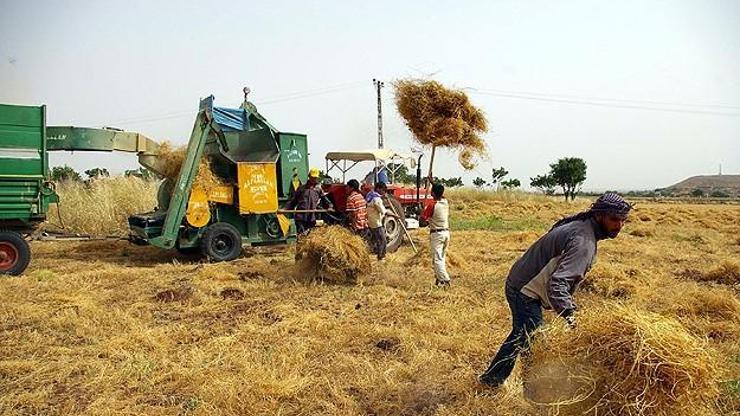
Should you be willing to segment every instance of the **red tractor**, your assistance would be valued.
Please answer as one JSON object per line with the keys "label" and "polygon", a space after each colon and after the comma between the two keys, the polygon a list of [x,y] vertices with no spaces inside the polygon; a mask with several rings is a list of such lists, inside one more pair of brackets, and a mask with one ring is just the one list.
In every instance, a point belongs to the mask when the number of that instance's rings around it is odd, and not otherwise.
{"label": "red tractor", "polygon": [[414,168],[418,167],[418,161],[413,157],[385,149],[377,149],[368,151],[350,152],[331,152],[326,154],[326,175],[332,178],[335,182],[322,184],[322,188],[332,202],[336,211],[334,215],[327,217],[328,222],[341,223],[346,222],[345,209],[346,211],[347,189],[346,182],[353,177],[348,177],[347,173],[360,163],[366,167],[370,167],[369,173],[357,178],[361,184],[361,191],[364,195],[371,190],[376,182],[381,181],[386,182],[388,189],[385,200],[386,208],[397,215],[400,219],[388,216],[385,220],[385,225],[388,241],[387,252],[395,252],[402,243],[404,234],[403,228],[411,229],[420,227],[418,220],[421,209],[421,201],[433,198],[418,187],[420,173],[417,168],[417,183],[416,187],[401,184],[396,182],[396,174],[401,167]]}

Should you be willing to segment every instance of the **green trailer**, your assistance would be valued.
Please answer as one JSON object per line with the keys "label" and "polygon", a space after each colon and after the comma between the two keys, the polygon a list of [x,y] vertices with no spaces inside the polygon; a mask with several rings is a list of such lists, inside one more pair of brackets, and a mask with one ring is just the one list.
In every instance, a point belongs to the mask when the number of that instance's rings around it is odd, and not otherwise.
{"label": "green trailer", "polygon": [[[300,177],[306,179],[308,172],[307,135],[277,131],[247,99],[243,103],[239,108],[215,107],[213,95],[201,101],[182,165],[176,178],[165,179],[159,186],[157,206],[150,212],[134,215],[129,218],[130,240],[135,243],[188,252],[199,252],[213,260],[224,261],[238,257],[243,245],[269,245],[296,242],[296,228],[290,213],[282,210]],[[165,172],[158,143],[140,134],[107,128],[102,129],[68,126],[45,126],[45,107],[0,105],[0,274],[21,274],[30,261],[30,251],[26,240],[46,217],[50,203],[59,202],[54,185],[49,179],[47,151],[120,151],[137,153],[139,164],[158,174]],[[205,159],[222,185],[205,189],[198,186],[195,180],[199,165]]]}
{"label": "green trailer", "polygon": [[29,263],[31,255],[29,246],[26,240],[41,222],[45,221],[50,204],[59,201],[53,183],[48,180],[48,159],[46,140],[45,106],[0,105],[0,274],[18,275],[24,271]]}

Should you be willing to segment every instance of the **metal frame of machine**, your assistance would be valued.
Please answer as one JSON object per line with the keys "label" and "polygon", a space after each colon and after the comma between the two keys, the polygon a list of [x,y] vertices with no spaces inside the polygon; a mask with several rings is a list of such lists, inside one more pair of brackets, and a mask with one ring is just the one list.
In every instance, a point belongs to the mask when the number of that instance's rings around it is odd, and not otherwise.
{"label": "metal frame of machine", "polygon": [[[129,217],[130,238],[132,242],[190,253],[197,251],[216,261],[230,260],[239,256],[243,245],[281,244],[296,241],[294,221],[279,210],[287,202],[294,179],[308,176],[308,157],[307,138],[305,134],[281,132],[274,128],[247,99],[245,89],[245,101],[239,109],[215,107],[213,95],[201,100],[183,163],[176,178],[164,180],[158,189],[158,205],[154,211]],[[0,105],[0,240],[0,274],[21,274],[30,262],[30,250],[24,238],[46,219],[49,204],[59,200],[49,179],[47,151],[61,150],[90,151],[123,151],[136,153],[140,164],[156,173],[164,172],[157,143],[141,134],[106,128],[98,129],[67,126],[45,126],[45,107]],[[203,188],[195,180],[199,165],[204,158],[208,160],[213,172],[223,183],[217,186]]]}

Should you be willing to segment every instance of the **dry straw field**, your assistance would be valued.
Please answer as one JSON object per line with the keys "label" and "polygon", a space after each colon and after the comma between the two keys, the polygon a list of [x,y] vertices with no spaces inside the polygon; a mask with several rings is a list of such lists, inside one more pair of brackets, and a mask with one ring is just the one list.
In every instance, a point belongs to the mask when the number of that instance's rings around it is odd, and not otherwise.
{"label": "dry straw field", "polygon": [[[509,313],[503,294],[504,279],[511,263],[559,217],[589,206],[586,198],[570,202],[518,193],[489,193],[466,190],[450,192],[452,233],[449,261],[453,284],[450,290],[434,289],[425,230],[413,231],[420,255],[405,246],[379,264],[372,260],[371,272],[346,283],[309,280],[295,261],[296,247],[246,250],[244,256],[234,262],[211,264],[151,247],[133,246],[124,241],[33,242],[34,259],[24,277],[0,279],[0,413],[4,415],[520,415],[570,414],[723,415],[740,413],[740,205],[641,202],[618,239],[600,243],[597,263],[577,295],[580,327],[568,332],[549,314],[548,325],[535,344],[529,366],[519,366],[503,389],[485,395],[476,390],[476,379],[509,331]],[[68,231],[102,234],[122,233],[127,211],[142,211],[154,204],[152,184],[116,179],[92,184],[91,189],[62,188],[62,216]],[[94,204],[85,199],[97,191]]]}

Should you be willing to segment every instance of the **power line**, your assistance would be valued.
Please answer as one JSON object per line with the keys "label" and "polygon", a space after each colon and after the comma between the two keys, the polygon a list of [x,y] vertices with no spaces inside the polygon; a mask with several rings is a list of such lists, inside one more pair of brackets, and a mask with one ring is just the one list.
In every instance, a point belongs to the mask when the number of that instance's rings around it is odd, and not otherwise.
{"label": "power line", "polygon": [[585,105],[612,108],[636,109],[641,110],[681,113],[696,114],[719,115],[726,116],[740,116],[740,113],[715,111],[711,110],[695,110],[671,108],[649,106],[645,105],[629,104],[623,104],[583,100],[579,100],[563,98],[551,98],[518,94],[487,92],[484,90],[479,90],[471,89],[471,93],[479,94],[483,95],[526,100],[544,102],[551,102],[568,104]]}
{"label": "power line", "polygon": [[732,109],[740,109],[740,105],[718,104],[703,103],[699,104],[693,103],[684,103],[650,100],[643,100],[586,96],[582,96],[566,94],[558,94],[534,92],[518,91],[495,89],[469,87],[470,90],[495,93],[534,96],[541,96],[545,98],[576,99],[576,100],[599,101],[640,104],[695,107],[708,107]]}
{"label": "power line", "polygon": [[[314,89],[305,90],[273,96],[257,102],[258,105],[264,105],[302,99],[322,95],[334,93],[359,87],[365,81],[358,81],[332,85]],[[145,123],[194,115],[197,111],[192,109],[187,110],[183,110],[153,115],[145,115],[121,119],[113,122],[106,122],[105,125],[111,125],[127,123]]]}

